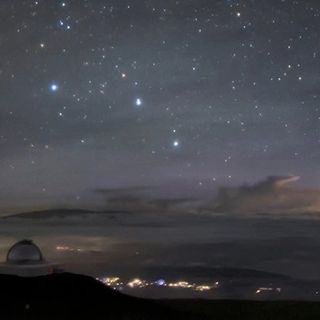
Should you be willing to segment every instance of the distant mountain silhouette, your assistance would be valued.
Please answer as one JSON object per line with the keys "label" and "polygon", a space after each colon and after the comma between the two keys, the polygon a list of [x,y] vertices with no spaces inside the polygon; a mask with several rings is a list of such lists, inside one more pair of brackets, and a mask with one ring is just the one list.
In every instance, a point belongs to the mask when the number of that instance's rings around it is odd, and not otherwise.
{"label": "distant mountain silhouette", "polygon": [[[226,278],[231,279],[260,279],[285,280],[291,280],[290,277],[285,275],[252,269],[221,267],[192,266],[169,266],[165,269],[166,271],[166,277],[176,278],[181,277],[189,277],[191,276],[197,278],[205,277],[209,277],[212,279]],[[145,276],[153,277],[164,272],[163,271],[164,267],[150,267],[145,269],[145,273],[142,275]]]}
{"label": "distant mountain silhouette", "polygon": [[52,209],[36,211],[26,212],[8,215],[3,216],[2,219],[22,218],[25,219],[38,219],[53,218],[55,217],[60,218],[76,216],[97,215],[110,215],[110,217],[120,214],[129,214],[130,212],[118,210],[108,210],[102,211],[96,210],[71,209],[66,209],[63,208],[59,209]]}

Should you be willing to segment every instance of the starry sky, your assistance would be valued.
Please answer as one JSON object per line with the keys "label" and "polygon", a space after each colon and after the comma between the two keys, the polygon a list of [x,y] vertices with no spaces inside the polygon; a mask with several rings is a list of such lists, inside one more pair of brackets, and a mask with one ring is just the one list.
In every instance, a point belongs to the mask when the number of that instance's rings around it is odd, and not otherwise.
{"label": "starry sky", "polygon": [[73,203],[79,201],[90,202],[90,192],[100,188],[118,188],[139,186],[158,187],[157,192],[170,192],[198,194],[222,185],[238,185],[246,182],[253,183],[271,175],[299,175],[303,186],[317,186],[319,182],[319,129],[320,119],[319,98],[319,24],[320,4],[316,1],[262,0],[258,1],[210,0],[151,0],[25,1],[1,1],[1,55],[0,78],[1,101],[0,118],[0,170],[2,207],[10,208],[19,197],[21,205]]}
{"label": "starry sky", "polygon": [[[215,265],[257,268],[299,276],[320,277],[319,258],[316,253],[320,250],[319,228],[320,198],[320,152],[320,73],[320,4],[318,0],[85,0],[1,0],[0,5],[0,95],[0,216],[43,209],[38,215],[22,214],[1,219],[0,257],[4,257],[9,246],[15,241],[25,237],[35,239],[49,259],[63,261],[54,249],[58,244],[79,247],[89,256],[77,256],[73,262],[80,271],[98,276],[107,266],[117,268],[126,260],[130,271],[133,266]],[[90,211],[49,211],[57,208],[76,208]]]}

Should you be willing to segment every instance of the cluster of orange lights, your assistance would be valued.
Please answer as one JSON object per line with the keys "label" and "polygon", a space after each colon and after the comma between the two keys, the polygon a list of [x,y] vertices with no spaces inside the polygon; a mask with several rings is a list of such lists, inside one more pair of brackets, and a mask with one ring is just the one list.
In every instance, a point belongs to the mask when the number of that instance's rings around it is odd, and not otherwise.
{"label": "cluster of orange lights", "polygon": [[153,282],[149,282],[146,280],[135,278],[125,283],[121,281],[120,277],[106,277],[102,278],[96,278],[100,281],[106,285],[115,289],[126,287],[133,289],[136,288],[143,288],[153,286],[173,288],[187,289],[191,289],[200,292],[208,291],[213,289],[219,287],[219,282],[215,282],[215,283],[211,285],[205,284],[200,284],[190,283],[187,281],[167,282],[165,280],[161,279]]}
{"label": "cluster of orange lights", "polygon": [[79,252],[84,251],[80,248],[75,248],[67,246],[59,245],[54,248],[58,251],[64,251],[75,252]]}

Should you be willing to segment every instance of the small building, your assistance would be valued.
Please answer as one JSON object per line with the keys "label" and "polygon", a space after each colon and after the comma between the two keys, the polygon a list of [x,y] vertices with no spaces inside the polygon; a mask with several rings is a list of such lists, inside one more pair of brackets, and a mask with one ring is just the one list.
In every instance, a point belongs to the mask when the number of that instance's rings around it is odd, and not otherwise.
{"label": "small building", "polygon": [[16,275],[26,277],[31,277],[38,276],[47,275],[61,271],[58,264],[52,264],[45,260],[43,256],[41,251],[38,246],[34,244],[32,240],[23,240],[14,244],[9,250],[7,254],[6,261],[0,264],[0,274],[5,274]]}

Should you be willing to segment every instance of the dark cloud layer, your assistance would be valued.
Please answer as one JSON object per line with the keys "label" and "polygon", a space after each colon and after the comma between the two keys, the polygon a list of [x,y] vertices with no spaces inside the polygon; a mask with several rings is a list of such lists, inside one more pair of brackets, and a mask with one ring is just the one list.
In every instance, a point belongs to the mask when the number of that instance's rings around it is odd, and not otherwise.
{"label": "dark cloud layer", "polygon": [[270,177],[263,181],[252,185],[245,185],[232,188],[228,187],[220,189],[213,205],[214,211],[226,213],[259,214],[268,214],[294,213],[302,215],[306,213],[320,213],[320,190],[312,189],[303,189],[289,184],[299,179],[299,177],[289,176],[287,177]]}
{"label": "dark cloud layer", "polygon": [[[282,273],[304,278],[320,277],[319,269],[320,261],[318,254],[320,246],[319,229],[320,220],[316,217],[305,218],[294,215],[285,218],[275,215],[273,219],[254,215],[250,217],[235,215],[174,214],[170,212],[162,213],[127,213],[103,214],[88,212],[64,211],[66,213],[42,212],[43,218],[30,215],[18,216],[2,220],[0,225],[1,239],[0,253],[3,258],[8,247],[17,239],[32,238],[40,245],[48,259],[64,263],[72,270],[97,275],[120,272],[124,274],[134,276],[142,274],[149,268],[158,268],[160,277],[170,273],[171,268],[201,266],[206,268],[215,267],[223,267],[250,268]],[[60,252],[55,249],[59,245],[68,246],[75,249],[80,248],[81,252]]]}

